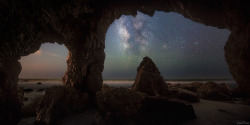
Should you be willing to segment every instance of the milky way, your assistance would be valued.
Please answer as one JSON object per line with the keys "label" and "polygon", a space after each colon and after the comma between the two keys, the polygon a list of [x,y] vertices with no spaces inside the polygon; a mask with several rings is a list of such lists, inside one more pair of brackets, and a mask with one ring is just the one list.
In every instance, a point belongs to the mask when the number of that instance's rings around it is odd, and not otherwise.
{"label": "milky way", "polygon": [[104,79],[111,79],[115,78],[132,79],[136,77],[136,70],[141,61],[144,56],[148,56],[154,60],[162,75],[165,79],[182,78],[184,79],[189,78],[231,78],[224,56],[224,46],[230,33],[230,31],[226,29],[220,29],[193,22],[179,14],[175,13],[155,12],[154,16],[151,17],[142,13],[138,12],[136,17],[128,16],[122,16],[111,25],[106,35],[106,46],[105,51],[106,53],[105,66],[103,74]]}

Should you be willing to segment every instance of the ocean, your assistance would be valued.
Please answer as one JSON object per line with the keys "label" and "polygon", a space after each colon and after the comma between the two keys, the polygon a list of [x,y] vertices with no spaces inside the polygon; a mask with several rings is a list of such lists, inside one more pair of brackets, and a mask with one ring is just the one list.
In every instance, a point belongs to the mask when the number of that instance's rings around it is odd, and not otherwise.
{"label": "ocean", "polygon": [[[62,80],[60,79],[20,79],[18,83],[18,86],[21,87],[33,89],[40,89],[47,88],[53,86],[61,86],[62,84]],[[208,79],[210,80],[165,80],[166,83],[176,84],[180,83],[181,84],[185,84],[195,82],[205,83],[209,81],[212,81],[216,83],[226,83],[229,87],[234,88],[238,87],[237,86],[236,82],[233,80],[214,80]],[[133,85],[134,81],[135,80],[104,80],[103,83],[113,87],[120,87],[129,88]],[[36,83],[40,82],[43,84],[38,84]]]}

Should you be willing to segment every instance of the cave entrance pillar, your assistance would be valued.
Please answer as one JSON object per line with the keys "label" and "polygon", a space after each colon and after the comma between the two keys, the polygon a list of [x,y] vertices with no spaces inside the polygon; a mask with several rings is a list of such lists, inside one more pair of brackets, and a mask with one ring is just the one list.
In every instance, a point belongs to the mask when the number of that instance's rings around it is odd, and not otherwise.
{"label": "cave entrance pillar", "polygon": [[14,59],[12,60],[5,60],[0,62],[0,106],[0,123],[7,121],[9,125],[10,124],[15,124],[18,122],[21,115],[22,101],[20,97],[19,99],[17,92],[17,88],[18,76],[21,71],[21,66],[20,62]]}
{"label": "cave entrance pillar", "polygon": [[[69,51],[69,54],[67,60],[67,70],[63,78],[63,85],[66,86],[73,86],[73,87],[82,91],[87,92],[94,94],[101,89],[103,81],[102,77],[102,73],[104,66],[105,53],[104,52],[104,45],[100,39],[104,39],[105,41],[105,34],[104,32],[104,37],[100,37],[96,29],[97,28],[89,27],[88,32],[77,31],[77,33],[81,32],[79,36],[81,36],[79,38],[73,37],[75,38],[69,40],[69,44],[65,44]],[[93,26],[96,27],[96,25]]]}
{"label": "cave entrance pillar", "polygon": [[245,28],[241,31],[240,32],[232,31],[224,48],[226,61],[229,67],[229,69],[232,75],[238,84],[239,86],[240,91],[244,94],[247,94],[247,96],[250,96],[250,64],[250,39],[249,35],[250,33],[250,23],[247,24]]}

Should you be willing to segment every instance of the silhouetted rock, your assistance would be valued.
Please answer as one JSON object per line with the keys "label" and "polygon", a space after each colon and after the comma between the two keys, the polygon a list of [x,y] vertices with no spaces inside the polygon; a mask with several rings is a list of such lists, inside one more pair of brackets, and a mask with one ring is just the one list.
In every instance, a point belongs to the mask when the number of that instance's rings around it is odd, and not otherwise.
{"label": "silhouetted rock", "polygon": [[163,124],[172,123],[178,123],[187,120],[193,119],[196,117],[193,109],[192,105],[189,104],[180,100],[163,97],[152,97],[140,92],[129,89],[123,88],[112,88],[110,89],[104,89],[101,91],[97,92],[96,97],[98,107],[101,111],[97,114],[96,119],[96,124],[105,125],[113,125],[120,124],[124,125],[128,124],[141,125]]}
{"label": "silhouetted rock", "polygon": [[175,87],[169,87],[169,97],[178,99],[186,101],[193,103],[195,102],[199,102],[199,98],[198,94],[191,91],[186,90],[181,88]]}
{"label": "silhouetted rock", "polygon": [[28,93],[34,91],[33,89],[27,88],[29,89],[24,89],[23,92]]}
{"label": "silhouetted rock", "polygon": [[199,88],[198,93],[201,98],[215,100],[224,101],[228,101],[232,100],[232,95],[231,90],[227,89],[229,88],[224,86],[226,85],[220,85],[210,81],[211,82],[208,82],[203,85]]}
{"label": "silhouetted rock", "polygon": [[51,124],[58,120],[59,119],[64,117],[72,113],[82,112],[83,111],[87,108],[89,107],[90,103],[89,95],[87,93],[83,93],[78,90],[73,89],[75,88],[69,87],[55,86],[46,90],[44,97],[41,100],[36,112],[36,124],[40,124],[42,123],[47,124]]}
{"label": "silhouetted rock", "polygon": [[151,96],[163,95],[166,96],[168,92],[167,85],[165,82],[158,69],[152,60],[148,57],[144,57],[143,60],[140,65],[137,69],[137,75],[134,83],[132,87],[133,90],[139,91],[147,94]]}
{"label": "silhouetted rock", "polygon": [[39,82],[35,84],[40,85],[43,83]]}

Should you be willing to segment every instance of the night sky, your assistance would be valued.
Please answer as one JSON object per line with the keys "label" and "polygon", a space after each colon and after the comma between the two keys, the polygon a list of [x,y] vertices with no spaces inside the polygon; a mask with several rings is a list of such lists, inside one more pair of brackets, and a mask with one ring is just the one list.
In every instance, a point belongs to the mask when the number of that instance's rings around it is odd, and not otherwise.
{"label": "night sky", "polygon": [[[212,78],[231,78],[224,56],[224,45],[228,38],[230,31],[226,29],[219,29],[215,27],[207,26],[194,22],[189,19],[185,18],[181,15],[176,13],[155,12],[154,16],[151,17],[142,13],[138,12],[136,17],[128,16],[123,16],[114,22],[109,28],[106,34],[106,46],[105,50],[106,56],[103,74],[104,79],[135,79],[137,71],[136,70],[143,58],[143,57],[147,56],[151,57],[165,79],[188,79],[205,78],[203,79]],[[66,70],[66,60],[68,52],[64,45],[52,44],[46,43],[41,46],[40,50],[35,53],[25,57],[20,60],[23,68],[19,78],[60,78]]]}
{"label": "night sky", "polygon": [[105,50],[106,54],[105,66],[103,74],[103,77],[109,79],[117,78],[126,79],[134,79],[136,76],[136,70],[142,60],[143,57],[147,56],[151,57],[165,79],[182,79],[205,78],[203,79],[212,78],[231,78],[224,56],[224,46],[228,38],[230,31],[226,29],[220,29],[194,22],[177,13],[169,12],[171,13],[159,12],[155,12],[153,17],[137,12],[137,17],[127,16],[123,16],[117,20],[110,26],[108,31],[106,34],[106,46]]}

